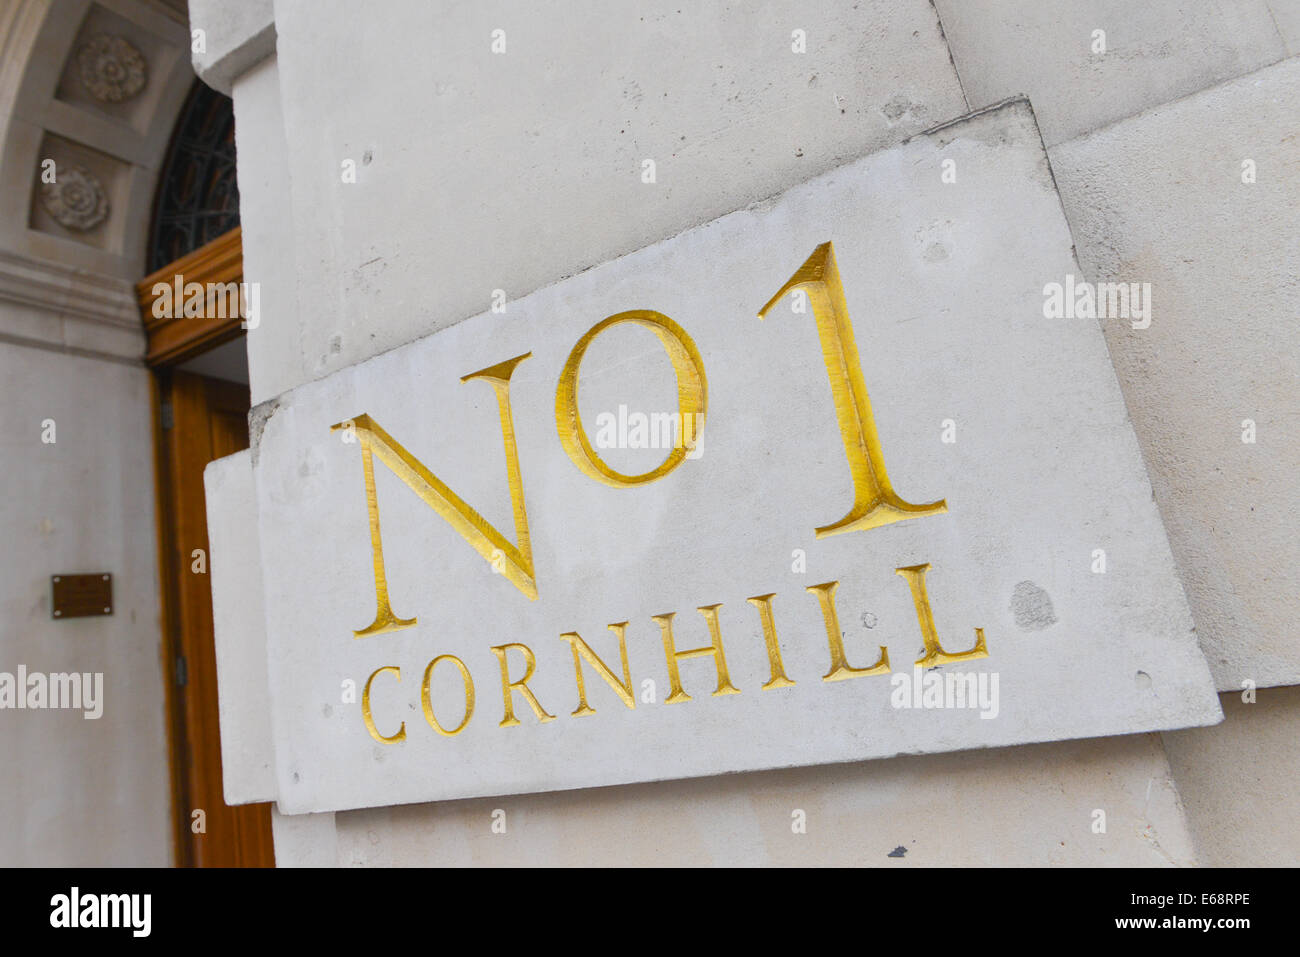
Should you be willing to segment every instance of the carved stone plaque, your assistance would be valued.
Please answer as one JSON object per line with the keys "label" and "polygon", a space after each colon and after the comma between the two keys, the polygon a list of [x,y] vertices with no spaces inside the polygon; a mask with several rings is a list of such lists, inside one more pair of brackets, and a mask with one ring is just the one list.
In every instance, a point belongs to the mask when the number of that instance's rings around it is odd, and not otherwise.
{"label": "carved stone plaque", "polygon": [[[842,167],[767,201],[597,267],[422,339],[302,386],[255,410],[253,456],[267,625],[270,706],[279,808],[290,813],[621,783],[1192,726],[1221,715],[1097,320],[1044,318],[1043,288],[1077,273],[1069,234],[1028,104],[1010,103]],[[438,263],[428,263],[430,299],[408,307],[437,309]]]}

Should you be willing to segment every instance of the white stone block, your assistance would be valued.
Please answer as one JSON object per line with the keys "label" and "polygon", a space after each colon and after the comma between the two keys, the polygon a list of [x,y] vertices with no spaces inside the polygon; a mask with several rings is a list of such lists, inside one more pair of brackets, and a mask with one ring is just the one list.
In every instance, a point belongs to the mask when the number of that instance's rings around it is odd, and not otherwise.
{"label": "white stone block", "polygon": [[247,337],[251,401],[256,404],[274,396],[275,382],[284,383],[286,371],[297,367],[297,355],[304,338],[294,275],[297,269],[294,253],[291,198],[285,184],[291,180],[280,100],[278,60],[274,54],[243,74],[234,85],[233,96],[238,123],[236,129],[239,185],[241,201],[241,238],[245,281],[258,284],[261,311]]}
{"label": "white stone block", "polygon": [[1214,729],[1190,729],[1161,735],[1167,759],[1198,848],[1198,859],[1203,866],[1248,868],[1295,867],[1300,860],[1300,830],[1290,824],[1300,816],[1300,797],[1295,786],[1300,770],[1296,743],[1300,738],[1300,687],[1269,688],[1251,696],[1241,692],[1220,695],[1226,719]]}
{"label": "white stone block", "polygon": [[253,484],[250,452],[243,451],[209,463],[204,471],[209,549],[208,563],[211,576],[224,796],[227,804],[238,805],[275,799],[274,761],[270,728],[270,703],[267,678],[265,620],[258,536],[257,503]]}
{"label": "white stone block", "polygon": [[230,96],[235,82],[244,72],[275,51],[276,38],[273,0],[187,0],[191,33],[191,59],[194,71],[210,86]]}
{"label": "white stone block", "polygon": [[[1053,164],[1086,276],[1095,281],[1149,281],[1154,301],[1149,329],[1120,321],[1103,323],[1196,620],[1197,632],[1221,690],[1240,690],[1245,679],[1262,686],[1300,683],[1300,647],[1295,638],[1295,594],[1300,575],[1300,402],[1300,329],[1296,322],[1296,278],[1300,273],[1300,196],[1296,188],[1295,104],[1300,101],[1300,59],[1292,59],[1052,149]],[[1256,182],[1242,181],[1251,168]]]}
{"label": "white stone block", "polygon": [[[276,206],[261,214],[292,231],[302,334],[249,340],[255,402],[481,312],[500,288],[510,299],[753,202],[955,116],[967,108],[929,0],[865,0],[852,4],[809,4],[792,0],[745,6],[646,0],[630,5],[584,0],[557,9],[528,2],[432,5],[427,0],[386,0],[360,11],[347,4],[277,3],[277,58],[288,162],[279,186],[293,201],[288,218]],[[804,32],[807,52],[794,53],[796,29]],[[655,182],[643,182],[647,159],[654,163]],[[493,53],[495,30],[505,45]]]}
{"label": "white stone block", "polygon": [[1290,55],[1300,55],[1300,3],[1295,0],[1269,0],[1270,11],[1279,32],[1285,41]]}
{"label": "white stone block", "polygon": [[337,836],[334,813],[294,815],[285,815],[272,807],[272,826],[276,868],[297,867],[335,867],[338,862]]}
{"label": "white stone block", "polygon": [[[279,809],[289,813],[650,780],[1211,724],[1221,717],[1103,339],[1095,321],[1043,318],[1043,286],[1078,269],[1029,105],[1020,100],[855,162],[762,203],[540,290],[528,297],[289,392],[254,411],[254,471],[259,503]],[[660,481],[624,489],[597,483],[578,470],[557,437],[556,384],[576,342],[602,319],[632,309],[655,310],[679,322],[698,349],[708,383],[708,417],[695,455]],[[510,541],[517,542],[496,401],[488,384],[460,377],[529,351],[512,380],[511,404],[539,598],[533,601],[377,460],[375,480],[392,608],[417,626],[356,639],[375,616],[376,596],[360,444],[330,426],[367,414]],[[813,317],[784,297],[761,323],[755,314],[820,243],[833,240],[858,349],[880,444],[895,489],[912,504],[946,500],[947,512],[818,539],[814,530],[844,515],[854,494]],[[971,709],[902,709],[886,674],[828,682],[828,628],[810,586],[837,580],[838,628],[851,666],[869,667],[886,645],[896,673],[910,677],[923,640],[912,595],[898,568],[932,563],[927,585],[940,640],[949,652],[966,651],[982,628],[990,657],[938,669],[999,676],[997,717]],[[660,344],[647,330],[618,325],[594,340],[581,365],[580,409],[593,436],[602,410],[674,410],[673,374]],[[459,736],[438,735],[422,713],[421,675],[438,655],[458,655],[473,677],[477,710]],[[658,616],[673,611],[677,650],[709,643],[703,606],[715,605],[735,694],[716,696],[712,658],[682,661],[682,683],[691,700],[671,704]],[[617,643],[608,625],[625,621],[636,708],[630,711],[598,674],[583,665],[593,715],[571,716],[578,702],[567,632],[577,632],[619,674]],[[555,720],[540,724],[518,691],[511,698],[522,725],[505,727],[496,646],[524,642],[538,662],[529,687]],[[761,689],[771,676],[757,607],[745,600],[768,593],[791,687]],[[431,683],[432,710],[446,729],[460,722],[464,699],[455,664],[446,661]],[[654,466],[664,450],[605,449],[609,466],[631,474]],[[349,691],[387,665],[374,681],[373,737]],[[512,680],[524,673],[523,652],[506,652]],[[943,182],[946,159],[955,161],[957,183]],[[380,744],[401,726],[406,740]]]}
{"label": "white stone block", "polygon": [[1192,5],[1175,0],[1052,0],[935,0],[963,87],[972,107],[980,107],[1020,93],[1029,95],[1048,146],[1227,79],[1239,76],[1285,57],[1288,52],[1266,0],[1203,0]]}
{"label": "white stone block", "polygon": [[[1162,867],[1195,865],[1198,859],[1158,735],[1134,735],[1117,738],[1066,742],[714,777],[686,781],[356,810],[330,815],[335,826],[319,844],[335,850],[341,865],[392,867],[516,867],[526,863],[556,867],[1057,867]],[[1247,823],[1267,841],[1267,812]],[[277,864],[290,860],[277,832]],[[315,842],[303,848],[313,862],[320,860]],[[1218,728],[1177,734],[1211,736]],[[301,815],[281,821],[313,820],[319,815]]]}

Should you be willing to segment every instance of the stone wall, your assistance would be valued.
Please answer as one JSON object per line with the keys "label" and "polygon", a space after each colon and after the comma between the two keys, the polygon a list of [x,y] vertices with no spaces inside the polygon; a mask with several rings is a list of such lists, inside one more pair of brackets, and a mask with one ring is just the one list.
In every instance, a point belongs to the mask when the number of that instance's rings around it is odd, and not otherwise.
{"label": "stone wall", "polygon": [[[102,716],[87,721],[80,710],[0,710],[0,865],[167,865],[173,857],[159,590],[150,379],[142,361],[145,340],[133,286],[145,272],[149,220],[158,172],[182,102],[194,81],[183,8],[133,0],[8,0],[0,4],[0,286],[0,451],[4,493],[0,514],[0,672],[103,674]],[[52,617],[52,574],[102,572],[113,575],[113,614],[60,621]]]}
{"label": "stone wall", "polygon": [[[1296,584],[1294,224],[1298,219],[1293,125],[1300,29],[1293,3],[1132,3],[874,2],[817,6],[779,2],[725,12],[694,3],[566,4],[562,12],[521,3],[442,5],[397,0],[360,17],[351,3],[248,2],[218,61],[195,64],[235,95],[248,278],[263,282],[265,321],[248,339],[254,403],[484,311],[497,288],[513,298],[771,195],[850,160],[1019,93],[1030,97],[1086,280],[1152,282],[1155,300],[1150,327],[1106,326],[1109,346],[1227,720],[1215,728],[585,791],[276,818],[277,856],[281,864],[572,863],[1160,864],[1249,863],[1295,812],[1294,694],[1300,651],[1286,632]],[[192,0],[192,26],[218,23],[215,4]],[[792,809],[808,812],[808,835],[791,836]],[[1259,704],[1239,704],[1242,681],[1258,685]],[[246,42],[251,68],[223,71]],[[511,820],[506,836],[490,830],[497,807]],[[1095,809],[1107,811],[1107,834],[1092,833]],[[657,165],[653,187],[638,176],[647,158]],[[1296,861],[1294,848],[1274,845],[1277,861]],[[505,53],[492,53],[493,30],[504,30]],[[803,31],[808,52],[793,52],[795,31]]]}

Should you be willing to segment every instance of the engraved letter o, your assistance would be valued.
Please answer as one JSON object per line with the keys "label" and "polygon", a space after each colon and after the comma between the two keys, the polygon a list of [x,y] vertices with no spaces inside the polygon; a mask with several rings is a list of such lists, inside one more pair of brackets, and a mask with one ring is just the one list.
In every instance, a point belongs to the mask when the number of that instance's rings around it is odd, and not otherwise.
{"label": "engraved letter o", "polygon": [[[575,465],[586,475],[612,487],[629,487],[651,483],[666,476],[682,463],[688,452],[685,437],[689,432],[697,442],[703,428],[707,402],[707,387],[702,358],[694,343],[682,327],[663,314],[649,310],[633,310],[613,315],[593,326],[575,345],[560,376],[556,398],[556,424],[561,444]],[[676,374],[679,420],[683,426],[677,430],[675,445],[663,462],[654,470],[636,475],[628,475],[615,471],[599,458],[592,446],[581,422],[577,401],[579,369],[586,350],[599,334],[610,327],[625,322],[632,322],[655,333],[667,352]]]}
{"label": "engraved letter o", "polygon": [[[429,724],[440,734],[447,737],[453,737],[459,734],[468,724],[474,712],[475,704],[475,694],[474,685],[468,669],[462,660],[453,655],[445,654],[437,657],[430,661],[425,670],[421,688],[422,709]],[[466,704],[464,717],[458,726],[451,730],[444,729],[434,714],[432,707],[430,682],[435,668],[442,660],[449,660],[457,666],[461,674],[464,686]]]}

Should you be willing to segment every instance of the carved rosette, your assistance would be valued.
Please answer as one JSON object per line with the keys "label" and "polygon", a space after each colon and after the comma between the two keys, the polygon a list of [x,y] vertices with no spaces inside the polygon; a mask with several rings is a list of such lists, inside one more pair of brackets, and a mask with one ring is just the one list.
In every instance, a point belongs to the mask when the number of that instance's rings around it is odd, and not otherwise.
{"label": "carved rosette", "polygon": [[107,218],[109,211],[109,204],[106,192],[102,184],[91,172],[79,166],[57,168],[57,182],[43,183],[42,188],[42,204],[48,213],[63,226],[74,230],[85,231],[95,228]]}
{"label": "carved rosette", "polygon": [[88,93],[102,103],[119,103],[131,99],[144,88],[147,78],[147,64],[141,53],[125,39],[119,36],[102,34],[92,38],[82,46],[77,55],[81,83]]}

